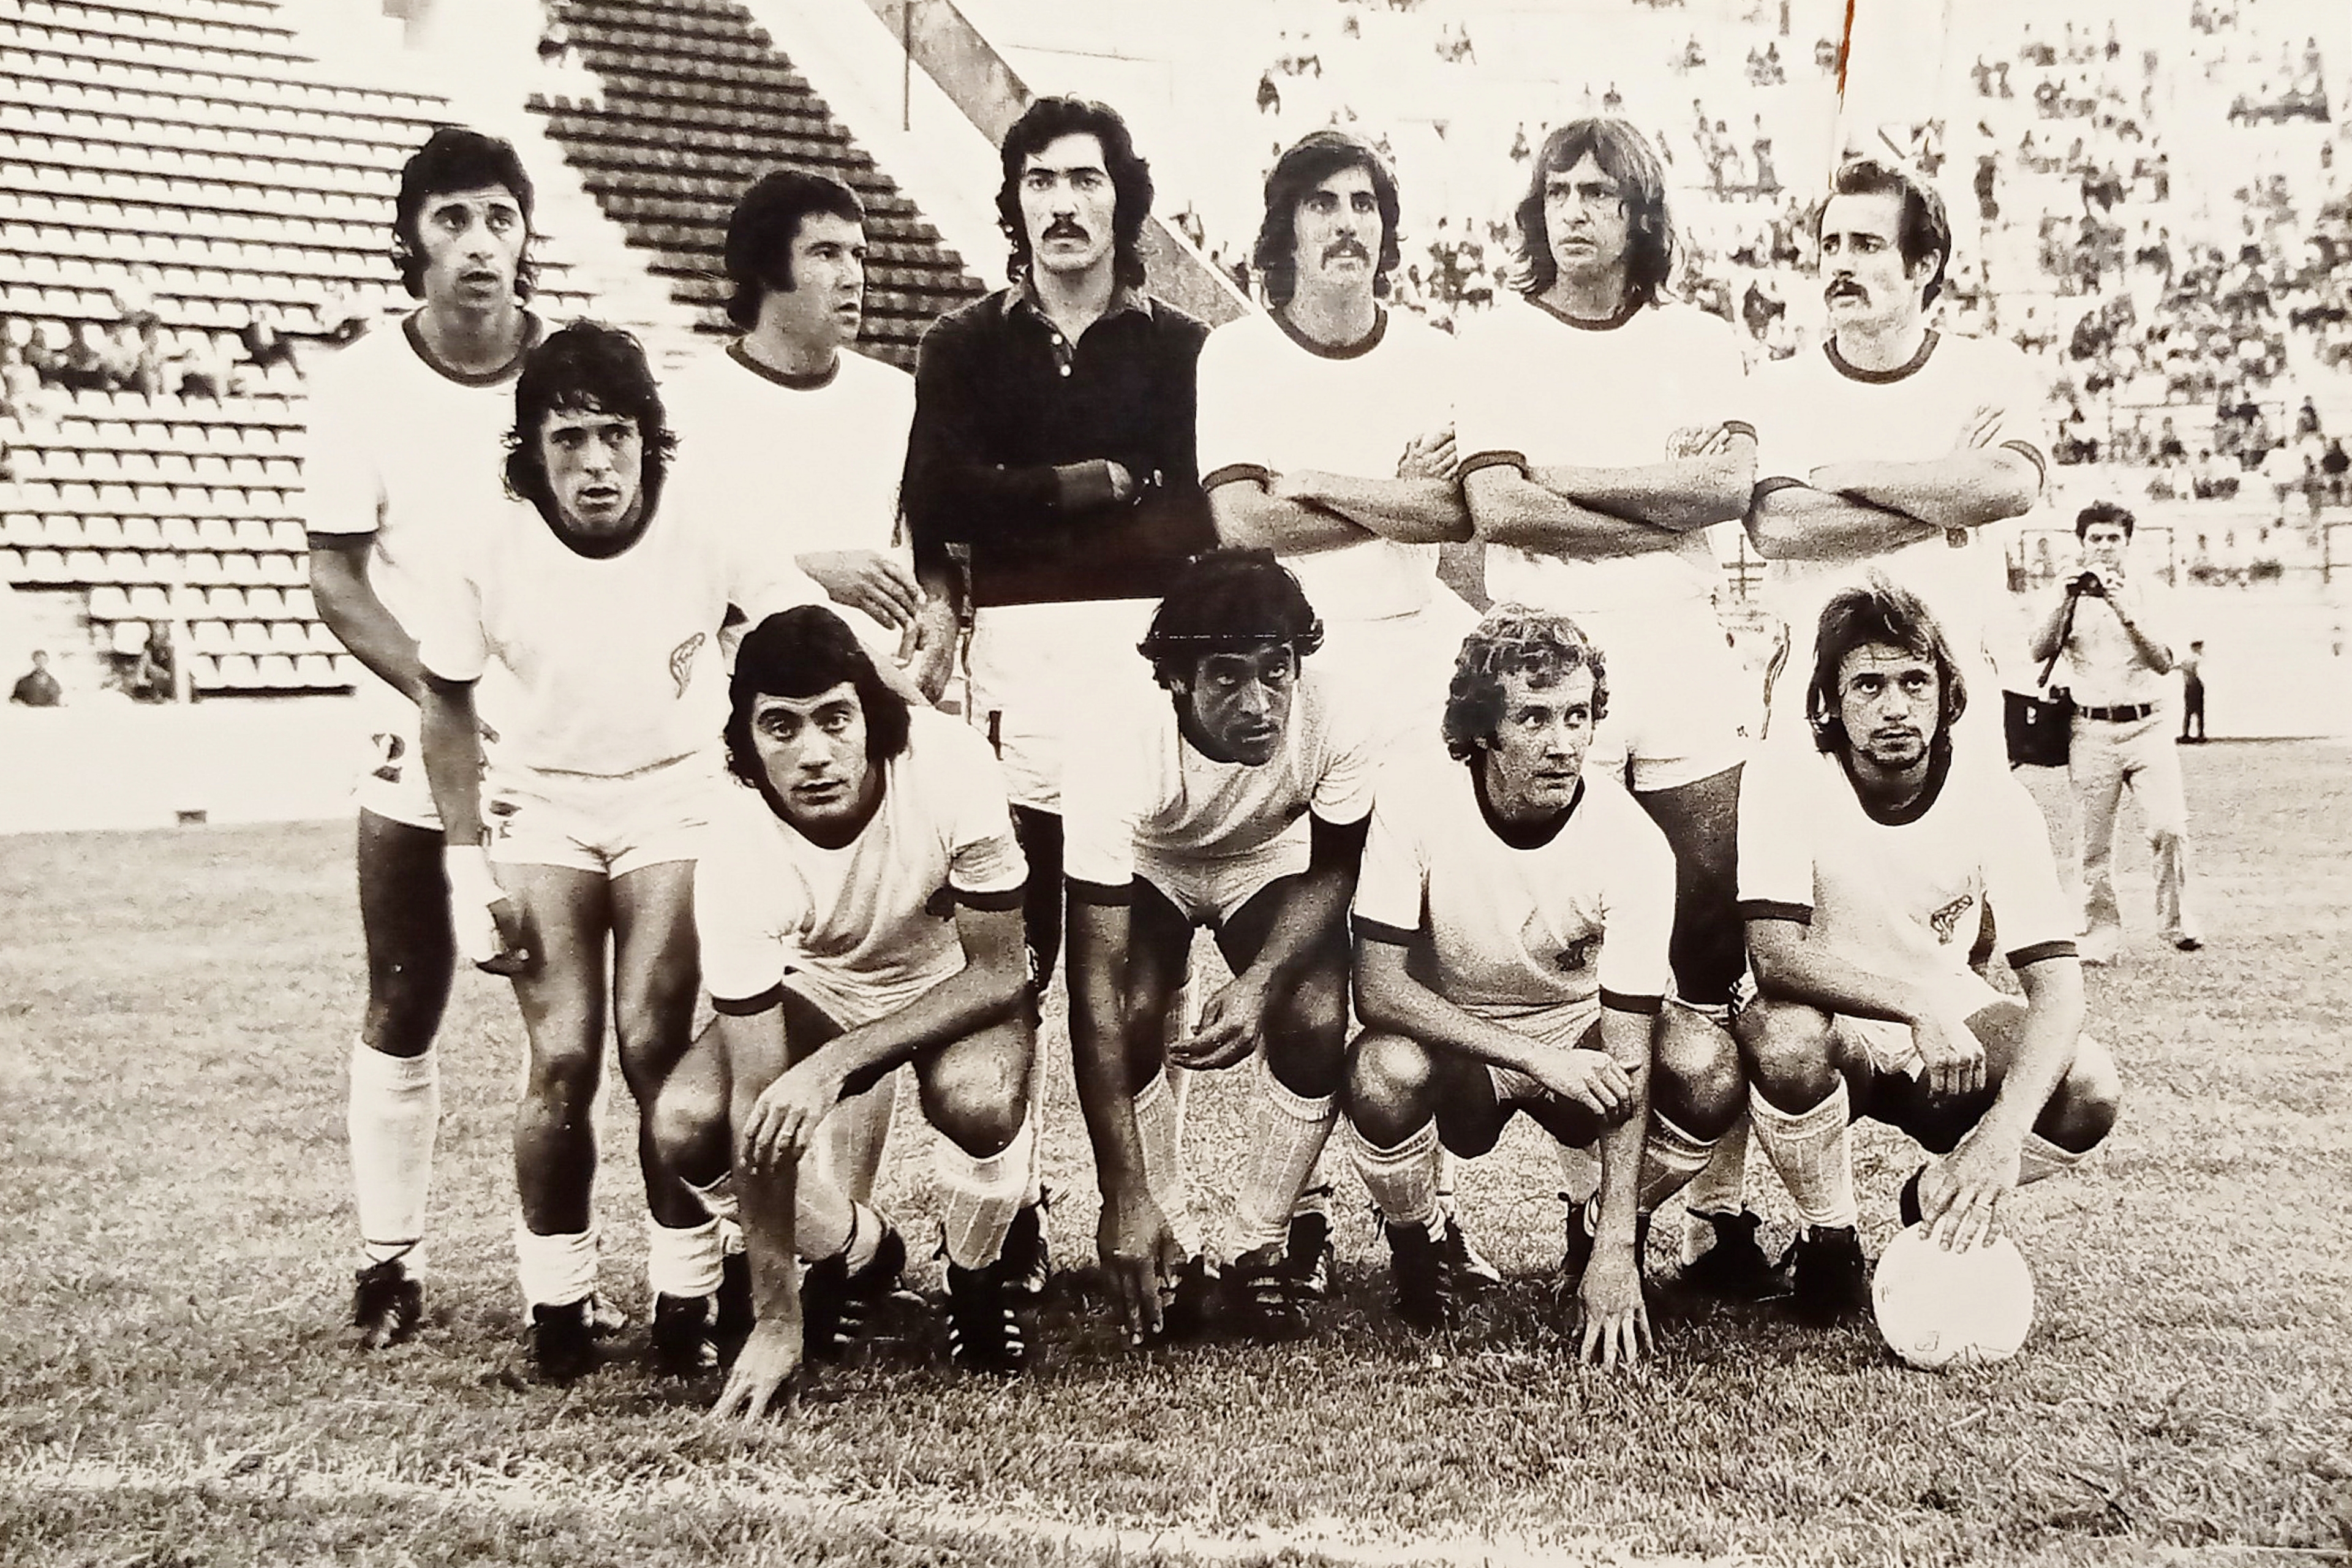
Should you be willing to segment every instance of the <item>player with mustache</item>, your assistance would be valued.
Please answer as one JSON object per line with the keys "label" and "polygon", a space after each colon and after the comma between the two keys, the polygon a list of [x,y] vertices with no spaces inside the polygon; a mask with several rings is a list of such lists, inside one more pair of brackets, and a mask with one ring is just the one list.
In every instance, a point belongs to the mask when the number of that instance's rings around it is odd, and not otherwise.
{"label": "player with mustache", "polygon": [[[1818,351],[1760,367],[1756,380],[1760,474],[1747,527],[1769,566],[1768,587],[1792,638],[1769,689],[1769,732],[1804,741],[1796,712],[1813,663],[1811,638],[1823,604],[1874,569],[1926,601],[1972,685],[1985,694],[2000,689],[1984,645],[1987,617],[2005,586],[2003,546],[1986,526],[2025,512],[2036,500],[2048,465],[2037,415],[2043,395],[2021,351],[2005,342],[1942,332],[1929,320],[1952,247],[1942,199],[1909,172],[1864,158],[1843,164],[1817,216],[1818,264],[1831,331]],[[1995,766],[2001,762],[1999,703],[1979,701],[1956,739],[1964,751],[1985,750]]]}
{"label": "player with mustache", "polygon": [[[1011,247],[1011,286],[939,319],[921,344],[903,499],[922,583],[970,613],[970,716],[998,749],[1029,874],[1024,913],[1033,985],[1042,994],[1060,944],[1064,910],[1061,793],[1066,724],[1107,688],[1139,706],[1160,701],[1134,650],[1176,567],[1214,542],[1194,459],[1195,370],[1206,326],[1148,292],[1139,237],[1152,203],[1151,175],[1118,112],[1099,103],[1054,96],[1034,100],[1005,134],[997,209]],[[1034,1264],[1029,1284],[1042,1289],[1045,1252],[1035,1213],[1024,1212],[1006,1253]]]}
{"label": "player with mustache", "polygon": [[[1312,132],[1282,154],[1265,182],[1265,214],[1254,252],[1268,307],[1213,331],[1200,362],[1199,451],[1218,536],[1227,545],[1272,549],[1297,576],[1324,622],[1325,643],[1315,667],[1321,679],[1348,689],[1378,722],[1380,745],[1435,749],[1453,658],[1476,614],[1436,577],[1439,542],[1468,538],[1468,517],[1455,482],[1450,341],[1413,315],[1383,305],[1399,256],[1399,195],[1392,172],[1372,146],[1343,131]],[[1319,1296],[1328,1277],[1330,1183],[1317,1174],[1279,1253],[1306,1294]],[[1327,1127],[1332,1082],[1268,1084],[1287,1103],[1317,1106]],[[1320,1142],[1294,1113],[1263,1131]],[[1276,1079],[1292,1068],[1267,1063]]]}

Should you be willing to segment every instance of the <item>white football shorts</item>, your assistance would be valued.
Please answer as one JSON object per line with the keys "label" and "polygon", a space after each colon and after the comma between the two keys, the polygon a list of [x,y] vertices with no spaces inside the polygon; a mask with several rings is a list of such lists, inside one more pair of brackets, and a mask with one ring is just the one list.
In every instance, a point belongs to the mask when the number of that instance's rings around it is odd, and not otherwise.
{"label": "white football shorts", "polygon": [[490,835],[489,856],[499,863],[556,866],[617,878],[645,866],[698,859],[703,837],[724,781],[717,752],[697,753],[623,775],[578,774],[492,765],[483,791],[484,817]]}

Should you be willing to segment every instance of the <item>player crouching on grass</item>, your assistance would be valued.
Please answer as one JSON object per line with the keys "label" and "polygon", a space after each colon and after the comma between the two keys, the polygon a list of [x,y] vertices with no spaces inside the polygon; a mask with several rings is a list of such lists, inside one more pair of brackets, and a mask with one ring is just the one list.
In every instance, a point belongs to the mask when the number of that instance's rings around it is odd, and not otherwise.
{"label": "player crouching on grass", "polygon": [[[1372,719],[1305,662],[1322,643],[1322,627],[1297,580],[1267,550],[1218,550],[1195,558],[1179,571],[1139,647],[1171,700],[1101,713],[1088,744],[1069,755],[1063,784],[1070,924],[1071,1026],[1078,1089],[1105,1197],[1097,1244],[1129,1339],[1198,1331],[1214,1297],[1211,1267],[1171,1229],[1185,1207],[1178,1107],[1165,1068],[1217,1069],[1258,1058],[1247,1170],[1238,1199],[1225,1307],[1235,1327],[1257,1339],[1291,1339],[1307,1330],[1301,1301],[1328,1279],[1328,1224],[1320,1214],[1293,1215],[1332,1125],[1347,1024],[1347,914],[1363,841],[1377,742]],[[1205,1001],[1192,1034],[1170,1042],[1171,1008],[1187,983],[1193,931],[1213,931],[1234,977]]]}
{"label": "player crouching on grass", "polygon": [[1640,1261],[1644,1215],[1698,1173],[1743,1104],[1737,1054],[1727,1035],[1686,1009],[1667,1009],[1676,864],[1664,835],[1619,783],[1582,766],[1610,699],[1603,657],[1567,617],[1508,605],[1490,611],[1460,649],[1443,724],[1446,752],[1393,763],[1381,780],[1354,907],[1358,1012],[1366,1026],[1349,1050],[1343,1102],[1358,1140],[1358,1169],[1385,1221],[1401,1316],[1418,1329],[1444,1328],[1453,1315],[1456,1268],[1433,1190],[1437,1145],[1469,1157],[1490,1152],[1513,1112],[1528,1113],[1565,1147],[1598,1144],[1601,1180],[1593,1200],[1570,1209],[1560,1286],[1580,1309],[1582,1356],[1607,1367],[1638,1359],[1651,1342]]}
{"label": "player crouching on grass", "polygon": [[[654,1121],[663,1148],[716,1215],[739,1217],[749,1256],[756,1323],[716,1407],[719,1415],[760,1413],[808,1353],[822,1358],[841,1350],[898,1281],[906,1249],[896,1230],[802,1160],[834,1108],[911,1060],[924,1113],[939,1134],[950,1343],[956,1363],[972,1370],[1013,1373],[1025,1357],[1005,1240],[1022,1206],[1033,1133],[1026,1110],[1035,1043],[1024,1005],[1027,973],[1021,912],[1026,877],[998,763],[976,731],[909,700],[886,680],[840,616],[813,605],[768,617],[740,642],[725,733],[729,768],[740,784],[716,808],[694,885],[695,923],[717,1020],[668,1081]],[[809,1263],[805,1282],[795,1282],[794,1254]]]}
{"label": "player crouching on grass", "polygon": [[[593,1365],[597,1328],[594,1114],[608,1009],[616,1028],[621,1070],[638,1105],[646,1107],[688,1044],[698,980],[691,894],[700,835],[721,785],[717,742],[724,704],[718,637],[730,606],[754,616],[820,595],[789,559],[740,546],[697,517],[662,505],[672,443],[657,386],[634,337],[584,321],[558,331],[528,354],[517,381],[506,478],[514,503],[470,519],[425,580],[414,624],[424,676],[419,713],[425,763],[445,831],[452,915],[462,952],[511,979],[530,1040],[530,1066],[514,1127],[519,1274],[530,1313],[531,1358],[541,1377],[565,1382]],[[641,1127],[638,1150],[652,1224],[648,1264],[656,1358],[676,1372],[716,1365],[712,1331],[722,1268],[720,1234]],[[500,738],[487,781],[474,689],[487,675],[499,683]]]}
{"label": "player crouching on grass", "polygon": [[[1743,777],[1738,845],[1740,899],[1758,994],[1741,1009],[1737,1026],[1748,1075],[1755,1136],[1790,1194],[1803,1226],[1792,1250],[1798,1310],[1824,1322],[1868,1309],[1848,1127],[1857,1114],[1902,1129],[1937,1155],[1906,1181],[1899,1204],[1906,1225],[1927,1220],[1939,1245],[1964,1248],[1999,1233],[2005,1200],[2015,1186],[2071,1168],[2105,1137],[2118,1114],[2121,1089],[2108,1050],[2083,1033],[2084,995],[2073,912],[2062,895],[2041,812],[2011,775],[1953,768],[1951,732],[1969,699],[1944,634],[1916,595],[1880,578],[1833,595],[1821,614],[1806,708],[1817,749],[1764,748]],[[2025,994],[2022,1004],[1994,990],[1968,963],[1986,905]]]}

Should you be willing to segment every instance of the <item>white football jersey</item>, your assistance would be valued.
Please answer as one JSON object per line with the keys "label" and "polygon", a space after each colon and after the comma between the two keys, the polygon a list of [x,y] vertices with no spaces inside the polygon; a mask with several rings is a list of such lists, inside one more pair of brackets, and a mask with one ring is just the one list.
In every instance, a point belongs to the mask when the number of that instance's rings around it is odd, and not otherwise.
{"label": "white football jersey", "polygon": [[1393,764],[1381,780],[1353,909],[1358,936],[1408,944],[1426,932],[1435,958],[1437,992],[1470,1012],[1503,1020],[1596,1001],[1627,1010],[1655,1012],[1672,986],[1668,948],[1675,910],[1675,868],[1664,834],[1619,784],[1589,772],[1565,820],[1547,841],[1524,848],[1507,841],[1490,821],[1471,765],[1426,756]]}
{"label": "white football jersey", "polygon": [[[2042,392],[2022,353],[2006,342],[1931,331],[1908,366],[1883,373],[1856,370],[1837,355],[1833,336],[1818,348],[1759,368],[1756,380],[1759,484],[1783,478],[1803,483],[1817,466],[1857,460],[1923,461],[1949,455],[1980,408],[1991,410],[1999,422],[1988,444],[2013,447],[2046,472],[2046,442],[2041,429]],[[1938,620],[1958,656],[1975,662],[1992,610],[2006,587],[2003,531],[1977,527],[1864,558],[1846,561],[1774,561],[1767,568],[1767,596],[1791,629],[1790,671],[1809,676],[1821,609],[1833,595],[1876,571],[1919,596]]]}
{"label": "white football jersey", "polygon": [[[674,491],[694,514],[746,534],[748,548],[772,550],[788,558],[804,552],[864,550],[892,555],[911,568],[911,553],[898,524],[898,495],[914,404],[913,379],[894,366],[844,350],[830,375],[804,380],[783,375],[752,360],[739,342],[694,361],[665,383],[663,394],[671,428],[678,435],[681,460]],[[902,634],[854,609],[835,605],[873,654],[895,658]]]}
{"label": "white football jersey", "polygon": [[789,558],[740,548],[740,536],[701,525],[665,498],[636,542],[609,558],[584,556],[562,539],[530,502],[507,501],[417,574],[418,601],[411,626],[425,669],[448,681],[477,681],[494,668],[504,675],[507,701],[497,721],[499,763],[572,773],[618,776],[718,747],[728,712],[727,679],[719,647],[719,632],[730,604],[752,619],[822,596]]}
{"label": "white football jersey", "polygon": [[[506,437],[515,421],[514,386],[524,354],[499,372],[473,377],[445,368],[426,351],[413,314],[396,327],[383,324],[332,357],[319,358],[308,382],[303,466],[306,527],[312,536],[373,536],[368,579],[380,602],[413,636],[417,564],[504,511],[510,503],[505,489]],[[538,342],[541,323],[530,317],[524,349]]]}
{"label": "white football jersey", "polygon": [[[1730,325],[1687,304],[1660,303],[1640,309],[1609,325],[1575,321],[1513,294],[1492,311],[1465,321],[1457,362],[1457,451],[1465,465],[1506,455],[1529,466],[1636,467],[1664,462],[1677,430],[1752,427],[1742,358]],[[1517,602],[1570,614],[1673,603],[1708,604],[1721,576],[1707,530],[1694,530],[1662,550],[1637,556],[1584,562],[1510,547],[1487,548],[1486,589],[1496,603]]]}
{"label": "white football jersey", "polygon": [[[1366,343],[1332,351],[1301,337],[1274,314],[1250,313],[1215,329],[1202,351],[1198,372],[1197,454],[1205,489],[1229,480],[1308,470],[1370,478],[1393,478],[1407,446],[1452,424],[1450,341],[1411,315],[1383,310]],[[1412,614],[1448,590],[1435,578],[1439,547],[1370,540],[1331,550],[1281,554],[1326,623],[1377,620]]]}
{"label": "white football jersey", "polygon": [[1308,812],[1335,826],[1361,822],[1371,809],[1376,742],[1370,716],[1316,665],[1319,653],[1304,662],[1283,740],[1268,763],[1256,766],[1211,760],[1181,735],[1172,697],[1147,705],[1101,706],[1097,725],[1066,758],[1062,796],[1066,876],[1073,881],[1124,889],[1134,877],[1136,850],[1181,861],[1210,861],[1250,854],[1288,833],[1304,834]]}
{"label": "white football jersey", "polygon": [[882,998],[884,1005],[858,1010],[875,1016],[961,971],[966,963],[952,916],[955,901],[990,909],[1017,909],[1026,875],[997,761],[976,731],[947,716],[919,709],[910,715],[908,747],[886,765],[882,802],[857,837],[837,850],[821,847],[777,816],[761,795],[747,786],[731,787],[715,813],[696,872],[695,913],[705,985],[723,1011],[762,1011],[788,973],[805,979],[823,1000],[850,994]]}
{"label": "white football jersey", "polygon": [[1738,894],[1742,919],[1787,919],[1802,923],[1834,953],[1882,977],[1925,982],[1966,976],[1986,903],[1990,903],[2001,948],[2014,965],[2075,952],[2076,914],[2062,894],[2042,816],[2023,786],[2004,772],[1937,769],[1922,798],[1895,818],[1875,816],[1857,795],[1840,755],[1790,745],[1761,748],[1743,773],[1738,820]]}

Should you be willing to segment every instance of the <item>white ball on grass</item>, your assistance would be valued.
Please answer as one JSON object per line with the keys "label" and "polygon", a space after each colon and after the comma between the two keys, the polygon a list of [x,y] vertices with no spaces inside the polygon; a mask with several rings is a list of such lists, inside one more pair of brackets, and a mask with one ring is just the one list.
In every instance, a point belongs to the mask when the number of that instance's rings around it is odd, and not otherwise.
{"label": "white ball on grass", "polygon": [[1964,1251],[1948,1251],[1935,1245],[1924,1226],[1912,1226],[1893,1240],[1879,1259],[1871,1282],[1875,1321],[1887,1344],[1906,1363],[1924,1370],[2001,1362],[2014,1355],[2029,1334],[2034,1316],[2034,1286],[2023,1255],[2007,1236]]}

